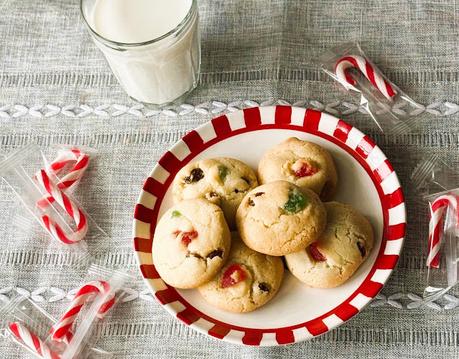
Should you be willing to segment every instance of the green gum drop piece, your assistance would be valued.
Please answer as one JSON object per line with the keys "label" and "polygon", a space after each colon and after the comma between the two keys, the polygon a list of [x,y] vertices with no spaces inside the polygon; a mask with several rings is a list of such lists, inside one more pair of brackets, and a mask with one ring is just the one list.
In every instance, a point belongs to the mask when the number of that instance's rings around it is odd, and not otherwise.
{"label": "green gum drop piece", "polygon": [[222,182],[224,182],[229,172],[229,169],[225,166],[221,165],[217,167],[219,168],[218,169],[219,177],[220,178]]}
{"label": "green gum drop piece", "polygon": [[288,200],[284,205],[284,210],[291,214],[294,214],[299,212],[305,208],[307,204],[307,199],[304,194],[299,191],[297,188],[289,190]]}
{"label": "green gum drop piece", "polygon": [[173,212],[172,210],[171,217],[173,218],[182,216],[181,215],[181,213],[179,211],[175,210]]}

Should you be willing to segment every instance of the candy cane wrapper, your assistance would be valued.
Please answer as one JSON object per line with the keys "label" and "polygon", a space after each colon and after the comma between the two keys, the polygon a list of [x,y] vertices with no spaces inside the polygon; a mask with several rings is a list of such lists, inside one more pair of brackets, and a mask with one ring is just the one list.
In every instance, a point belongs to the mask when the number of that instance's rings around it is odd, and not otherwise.
{"label": "candy cane wrapper", "polygon": [[459,170],[457,170],[457,165],[449,163],[448,159],[436,154],[435,154],[424,157],[416,164],[410,176],[411,182],[418,194],[417,198],[424,200],[428,197],[432,196],[435,197],[435,194],[444,192],[449,190],[453,190],[459,186]]}
{"label": "candy cane wrapper", "polygon": [[429,230],[427,244],[427,256],[426,263],[427,269],[426,288],[424,292],[424,300],[429,301],[438,299],[452,288],[456,286],[459,281],[459,268],[458,264],[459,260],[459,187],[439,193],[429,195],[425,197],[428,202],[429,210]]}
{"label": "candy cane wrapper", "polygon": [[[30,219],[39,223],[44,230],[37,235],[35,228],[24,224],[28,221],[12,219],[11,223],[22,223],[22,227],[16,226],[18,233],[17,240],[14,244],[16,248],[27,247],[28,250],[40,250],[47,249],[48,252],[68,252],[73,262],[64,263],[64,265],[87,264],[91,259],[88,248],[96,239],[100,243],[109,243],[109,238],[71,194],[70,190],[78,185],[78,182],[89,164],[88,158],[73,147],[74,153],[66,158],[63,152],[59,152],[53,161],[47,161],[39,146],[31,145],[12,152],[0,162],[0,175],[12,189],[16,195],[18,206],[20,202],[28,209]],[[19,208],[17,216],[23,217]],[[52,240],[43,235],[47,233]],[[81,193],[85,188],[80,188]]]}
{"label": "candy cane wrapper", "polygon": [[90,165],[96,161],[98,156],[97,150],[93,148],[85,146],[56,145],[52,147],[51,151],[52,153],[44,159],[45,166],[44,167],[47,173],[56,177],[59,188],[64,189],[67,193],[71,193],[75,189],[79,188],[79,183],[85,175]]}
{"label": "candy cane wrapper", "polygon": [[382,73],[380,69],[366,56],[358,44],[348,43],[329,50],[322,55],[319,59],[322,70],[340,84],[340,87],[352,93],[360,98],[360,109],[368,114],[373,120],[381,131],[390,134],[397,134],[408,133],[414,125],[414,116],[410,115],[420,108],[418,104],[403,92]]}
{"label": "candy cane wrapper", "polygon": [[21,295],[17,295],[0,309],[0,328],[3,337],[17,344],[22,348],[38,358],[54,359],[58,359],[59,355],[45,342],[49,326],[53,324],[54,320],[49,314],[29,299]]}
{"label": "candy cane wrapper", "polygon": [[451,162],[451,158],[434,154],[422,158],[415,166],[410,176],[410,183],[417,193],[415,197],[417,206],[426,210],[422,214],[428,224],[428,232],[422,240],[421,248],[425,249],[426,257],[427,275],[425,280],[424,301],[430,301],[437,300],[457,284],[459,275],[459,209],[459,172],[457,165]]}
{"label": "candy cane wrapper", "polygon": [[[85,357],[88,349],[94,347],[100,335],[103,331],[103,326],[109,319],[115,308],[123,299],[125,292],[126,284],[134,278],[123,271],[109,269],[99,265],[93,264],[90,267],[87,275],[68,308],[58,321],[54,324],[50,330],[49,340],[54,342],[67,343],[64,350],[61,355],[62,359],[68,359]],[[61,335],[67,331],[71,332],[71,341],[66,340],[66,335]],[[93,295],[88,297],[89,290],[80,290],[88,288],[88,283],[92,290]],[[78,295],[82,295],[83,301],[78,302]],[[77,318],[74,317],[75,309],[77,309]],[[59,331],[59,338],[55,337]],[[97,331],[94,329],[97,323]],[[81,308],[78,304],[82,304]]]}
{"label": "candy cane wrapper", "polygon": [[[71,332],[67,337],[66,343],[56,343],[48,339],[50,328],[56,323],[56,319],[42,308],[28,298],[18,294],[17,296],[11,298],[9,302],[0,308],[0,327],[1,337],[11,341],[27,352],[31,353],[34,357],[42,359],[61,359],[62,355],[73,335]],[[90,346],[82,355],[73,357],[80,359],[88,356],[95,359],[109,359],[114,355],[94,346]]]}

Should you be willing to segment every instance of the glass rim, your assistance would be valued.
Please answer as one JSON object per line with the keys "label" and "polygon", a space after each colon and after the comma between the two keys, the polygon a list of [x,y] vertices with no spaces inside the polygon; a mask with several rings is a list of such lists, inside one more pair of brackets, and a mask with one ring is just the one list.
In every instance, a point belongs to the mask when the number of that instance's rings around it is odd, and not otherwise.
{"label": "glass rim", "polygon": [[109,39],[98,33],[91,25],[87,18],[83,9],[83,2],[86,0],[80,0],[80,13],[83,19],[86,26],[89,30],[91,34],[95,36],[97,39],[106,44],[109,45],[128,48],[139,47],[153,44],[159,42],[164,39],[174,34],[179,32],[192,18],[196,12],[197,6],[197,0],[193,0],[190,8],[187,14],[177,26],[166,33],[160,36],[153,39],[141,42],[135,42],[129,43],[121,42]]}

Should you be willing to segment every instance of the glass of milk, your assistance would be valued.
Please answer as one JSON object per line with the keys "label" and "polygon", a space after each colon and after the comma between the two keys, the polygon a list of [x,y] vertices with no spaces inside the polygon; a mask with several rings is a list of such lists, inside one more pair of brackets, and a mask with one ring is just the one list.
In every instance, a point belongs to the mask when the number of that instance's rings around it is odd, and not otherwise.
{"label": "glass of milk", "polygon": [[199,35],[197,0],[81,0],[81,12],[91,35],[95,43],[105,56],[115,76],[129,96],[140,102],[161,107],[182,102],[187,95],[198,85],[200,67],[200,33]]}

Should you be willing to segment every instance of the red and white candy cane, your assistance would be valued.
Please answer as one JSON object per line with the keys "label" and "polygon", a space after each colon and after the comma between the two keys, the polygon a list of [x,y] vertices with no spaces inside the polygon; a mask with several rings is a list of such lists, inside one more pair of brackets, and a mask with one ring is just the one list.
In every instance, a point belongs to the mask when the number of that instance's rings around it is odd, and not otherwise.
{"label": "red and white candy cane", "polygon": [[359,70],[388,100],[392,99],[396,94],[396,92],[390,83],[384,79],[381,73],[370,64],[364,57],[356,55],[350,55],[340,58],[335,65],[335,73],[339,80],[346,82],[354,86],[356,82],[349,73],[347,69],[354,68]]}
{"label": "red and white candy cane", "polygon": [[[110,290],[110,286],[108,282],[104,281],[91,281],[79,289],[75,295],[68,309],[56,324],[52,327],[51,331],[52,339],[58,341],[63,341],[68,340],[68,335],[78,315],[85,304],[91,302],[99,294],[105,294]],[[99,309],[98,314],[98,318],[102,319],[105,315],[116,302],[115,293],[111,293]]]}
{"label": "red and white candy cane", "polygon": [[440,262],[440,250],[443,234],[444,220],[447,208],[450,208],[456,215],[456,226],[459,226],[459,211],[458,213],[459,196],[452,194],[445,194],[435,199],[430,207],[431,215],[429,223],[429,240],[428,238],[429,248],[427,262],[427,266],[433,268],[439,268]]}
{"label": "red and white candy cane", "polygon": [[[72,218],[75,223],[76,229],[70,233],[66,231],[52,218],[46,214],[42,215],[41,219],[45,227],[52,236],[58,240],[66,244],[72,244],[78,242],[85,237],[88,229],[88,225],[86,216],[80,208],[54,183],[53,183],[44,169],[42,169],[37,173],[36,178],[37,182],[43,187],[50,197],[62,207],[68,215]],[[49,202],[38,201],[37,206],[44,210],[47,206]]]}
{"label": "red and white candy cane", "polygon": [[80,180],[89,165],[90,157],[77,148],[72,148],[59,151],[58,156],[51,162],[47,168],[47,172],[53,174],[57,176],[62,170],[72,164],[72,166],[64,176],[59,180],[58,187],[61,189],[65,189],[70,187]]}
{"label": "red and white candy cane", "polygon": [[18,342],[22,343],[30,350],[35,354],[40,357],[46,359],[59,359],[60,357],[58,354],[50,350],[50,349],[37,335],[32,332],[23,324],[19,322],[12,322],[8,324],[9,330],[13,335]]}
{"label": "red and white candy cane", "polygon": [[[73,148],[71,149],[66,149],[59,151],[58,156],[47,166],[46,171],[49,175],[57,176],[62,172],[64,168],[68,169],[68,172],[60,178],[57,184],[60,189],[64,191],[77,183],[82,177],[89,165],[90,157],[77,148]],[[48,196],[39,201],[39,206],[44,207],[50,203],[54,202],[54,197]]]}

